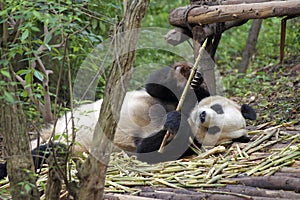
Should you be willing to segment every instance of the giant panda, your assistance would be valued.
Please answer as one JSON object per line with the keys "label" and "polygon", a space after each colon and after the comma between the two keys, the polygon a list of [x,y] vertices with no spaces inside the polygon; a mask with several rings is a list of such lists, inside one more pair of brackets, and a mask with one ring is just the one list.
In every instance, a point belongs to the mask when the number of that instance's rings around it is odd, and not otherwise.
{"label": "giant panda", "polygon": [[[141,139],[137,147],[138,159],[150,163],[173,160],[187,156],[194,153],[192,147],[199,148],[203,145],[208,146],[213,146],[228,141],[248,142],[250,139],[247,133],[245,119],[256,120],[256,113],[253,108],[248,105],[244,104],[241,106],[229,99],[221,96],[211,96],[203,99],[198,103],[195,106],[188,116],[177,111],[172,111],[168,113],[164,126],[163,131],[156,134],[150,137]],[[162,153],[157,152],[164,137],[166,130],[170,132],[173,138],[167,145]]]}
{"label": "giant panda", "polygon": [[[182,92],[184,88],[192,66],[192,64],[187,62],[177,62],[172,65],[156,71],[149,76],[145,84],[145,89],[136,91],[127,92],[123,101],[120,113],[120,117],[115,134],[114,142],[116,149],[120,149],[134,153],[139,142],[142,138],[146,138],[155,134],[161,131],[164,125],[165,117],[168,112],[175,110]],[[91,146],[94,129],[98,120],[102,103],[102,99],[95,102],[86,104],[74,109],[73,116],[76,134],[75,143],[81,145],[75,145],[74,152],[89,152]],[[186,100],[182,112],[187,115],[193,108],[197,102],[204,98],[209,96],[209,92],[201,85],[203,79],[197,78],[201,81],[195,83],[188,92]],[[71,112],[68,112],[66,115],[58,119],[55,128],[54,133],[57,135],[64,133],[61,139],[65,140],[67,134],[71,141],[73,128],[71,121]],[[45,142],[50,138],[53,132],[53,126],[48,128],[41,131],[40,141]],[[37,145],[33,143],[33,146]]]}
{"label": "giant panda", "polygon": [[[138,159],[151,163],[174,160],[193,153],[190,147],[192,143],[198,147],[204,144],[214,145],[226,140],[230,140],[242,137],[247,135],[244,118],[255,119],[256,115],[255,111],[249,106],[244,105],[240,107],[232,101],[224,97],[218,96],[210,97],[209,93],[203,84],[203,80],[199,74],[188,92],[186,100],[182,109],[181,113],[174,111],[176,107],[191,70],[192,64],[185,62],[180,62],[168,67],[163,68],[151,74],[147,80],[145,86],[145,90],[127,92],[123,102],[117,127],[114,142],[116,149],[120,149],[137,155]],[[53,132],[57,135],[64,133],[71,137],[72,130],[76,130],[75,145],[72,152],[88,152],[91,146],[93,133],[99,116],[102,100],[80,106],[73,111],[75,129],[72,128],[71,117],[71,113],[68,113],[57,121],[54,132],[52,127],[42,130],[40,141],[45,142],[49,139]],[[158,153],[157,151],[167,130],[170,130],[174,138],[167,145],[163,153]],[[41,155],[48,144],[47,143],[37,147],[42,150],[34,149],[33,154]],[[61,142],[65,143],[66,136],[63,136]],[[33,148],[37,144],[32,143]]]}

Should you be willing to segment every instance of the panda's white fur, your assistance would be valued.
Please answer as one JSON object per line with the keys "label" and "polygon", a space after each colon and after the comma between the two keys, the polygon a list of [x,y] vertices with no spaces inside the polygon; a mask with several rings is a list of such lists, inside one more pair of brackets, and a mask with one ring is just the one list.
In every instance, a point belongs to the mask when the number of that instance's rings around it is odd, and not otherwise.
{"label": "panda's white fur", "polygon": [[[127,92],[121,109],[120,118],[115,135],[114,144],[118,147],[124,150],[134,152],[136,148],[134,141],[135,137],[143,138],[148,137],[152,134],[162,129],[166,113],[175,109],[175,105],[170,103],[166,103],[152,97],[144,90]],[[102,99],[95,102],[82,105],[73,110],[74,129],[72,125],[71,112],[68,112],[63,116],[57,120],[54,131],[55,135],[62,135],[59,139],[55,137],[57,142],[61,142],[65,143],[71,141],[73,129],[76,135],[75,140],[76,144],[73,151],[80,152],[88,152],[91,146],[94,130],[99,117],[102,101]],[[46,142],[52,136],[54,125],[41,131],[41,141],[42,143]],[[37,147],[35,140],[32,144],[32,148]],[[66,142],[66,138],[68,138]]]}
{"label": "panda's white fur", "polygon": [[127,93],[123,102],[120,115],[120,119],[116,130],[114,142],[116,146],[117,146],[124,150],[135,152],[136,148],[134,141],[134,138],[138,137],[140,138],[144,138],[148,137],[157,132],[163,128],[165,116],[167,112],[175,110],[175,104],[163,102],[156,98],[151,97],[145,90],[141,90],[137,91],[127,92]]}
{"label": "panda's white fur", "polygon": [[[72,141],[72,134],[76,134],[75,140],[76,144],[73,151],[80,152],[87,152],[91,144],[92,139],[94,130],[100,113],[100,109],[102,104],[102,99],[92,103],[84,104],[74,109],[73,114],[74,128],[72,122],[72,113],[68,112],[57,120],[56,124],[46,128],[41,131],[41,141],[42,143],[46,142],[51,136],[53,132],[54,134],[55,142],[61,142],[66,143]],[[32,143],[32,148],[36,147],[36,143]],[[53,130],[55,126],[55,130]]]}
{"label": "panda's white fur", "polygon": [[[157,99],[152,97],[146,92],[142,90],[138,91],[128,92],[125,97],[124,102],[121,109],[120,118],[115,135],[114,143],[118,148],[135,153],[136,147],[134,141],[136,137],[143,138],[148,137],[162,129],[165,121],[165,117],[166,113],[176,109],[174,104],[164,103]],[[247,135],[246,124],[240,110],[240,106],[234,102],[224,97],[218,96],[212,96],[204,99],[194,107],[188,120],[192,130],[197,139],[205,145],[215,145],[227,140]],[[76,135],[75,140],[76,144],[74,150],[76,152],[88,152],[90,149],[95,126],[98,121],[102,100],[95,101],[97,102],[82,105],[74,110],[73,115]],[[72,134],[71,112],[68,112],[66,115],[58,119],[55,130],[55,134],[67,134],[70,141]],[[53,127],[41,131],[42,141],[45,142],[49,139],[53,131]],[[218,114],[210,107],[215,104],[220,104],[224,112],[223,114]],[[208,133],[209,127],[219,127],[220,131],[214,134]],[[199,116],[204,110],[206,113],[204,124],[201,122]],[[61,141],[66,142],[64,136]]]}
{"label": "panda's white fur", "polygon": [[[241,113],[241,106],[229,99],[224,97],[218,96],[212,96],[204,99],[198,103],[192,111],[190,116],[188,120],[191,128],[197,139],[202,142],[203,145],[207,145],[211,146],[219,144],[225,141],[234,139],[235,138],[239,138],[243,136],[247,136],[246,123],[245,119]],[[220,106],[222,110],[219,114],[211,107],[215,105]],[[205,113],[205,121],[201,123],[200,117],[201,113]],[[215,132],[209,134],[209,128],[215,128]]]}

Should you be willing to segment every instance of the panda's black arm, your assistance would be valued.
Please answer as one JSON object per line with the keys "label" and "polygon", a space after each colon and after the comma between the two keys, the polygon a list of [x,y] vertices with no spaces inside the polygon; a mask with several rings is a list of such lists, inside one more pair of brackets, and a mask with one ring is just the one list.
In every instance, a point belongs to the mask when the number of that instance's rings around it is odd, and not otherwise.
{"label": "panda's black arm", "polygon": [[[141,139],[137,145],[137,158],[142,161],[150,163],[164,162],[165,161],[175,160],[194,153],[190,148],[191,142],[191,138],[195,145],[200,148],[201,144],[194,138],[191,130],[186,118],[178,112],[174,111],[169,113],[168,113],[164,128],[164,129],[147,138]],[[175,136],[166,146],[162,154],[157,151],[160,146],[165,134],[168,129],[172,134],[175,134]]]}
{"label": "panda's black arm", "polygon": [[[60,151],[58,152],[66,152],[66,145],[59,143],[49,143],[41,145],[40,146],[32,150],[31,153],[35,169],[36,170],[40,168],[41,168],[42,165],[46,163],[47,160],[53,151],[53,149],[56,149]],[[4,163],[0,163],[0,180],[4,178],[8,175],[7,172],[7,164],[6,162]]]}
{"label": "panda's black arm", "polygon": [[199,102],[203,99],[210,96],[210,95],[209,91],[208,91],[202,87],[197,87],[199,88],[195,88],[193,89],[195,93],[198,103]]}
{"label": "panda's black arm", "polygon": [[208,90],[204,88],[203,84],[204,80],[201,73],[198,70],[195,75],[193,80],[192,81],[191,86],[193,89],[199,103],[202,99],[203,99],[210,96],[210,94]]}
{"label": "panda's black arm", "polygon": [[198,149],[202,147],[202,145],[196,138],[192,132],[192,131],[189,124],[188,123],[187,117],[183,114],[177,111],[172,111],[167,114],[167,118],[165,123],[164,125],[164,129],[169,131],[178,135],[176,139],[180,141],[185,141],[188,145],[188,147],[184,153],[181,157],[189,156],[195,154],[194,149],[193,151],[190,147],[191,143],[191,140],[193,144]]}

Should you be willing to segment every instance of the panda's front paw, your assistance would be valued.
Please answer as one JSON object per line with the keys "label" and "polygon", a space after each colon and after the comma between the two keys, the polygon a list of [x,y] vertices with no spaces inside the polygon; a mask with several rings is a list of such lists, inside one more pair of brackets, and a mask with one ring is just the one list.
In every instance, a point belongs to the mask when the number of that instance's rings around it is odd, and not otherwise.
{"label": "panda's front paw", "polygon": [[180,126],[181,118],[181,113],[177,111],[173,111],[168,113],[167,112],[167,116],[166,121],[164,125],[164,130],[166,130],[170,132],[172,134],[176,134],[178,131]]}
{"label": "panda's front paw", "polygon": [[191,83],[191,87],[195,90],[199,88],[203,82],[204,80],[201,73],[198,71],[196,71],[196,73]]}

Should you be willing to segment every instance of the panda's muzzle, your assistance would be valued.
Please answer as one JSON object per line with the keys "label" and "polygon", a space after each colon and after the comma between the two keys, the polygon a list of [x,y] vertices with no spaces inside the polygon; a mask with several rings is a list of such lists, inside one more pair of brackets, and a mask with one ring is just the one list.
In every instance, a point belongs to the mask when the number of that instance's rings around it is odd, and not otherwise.
{"label": "panda's muzzle", "polygon": [[202,111],[199,116],[201,123],[204,123],[205,121],[206,115],[206,111]]}

